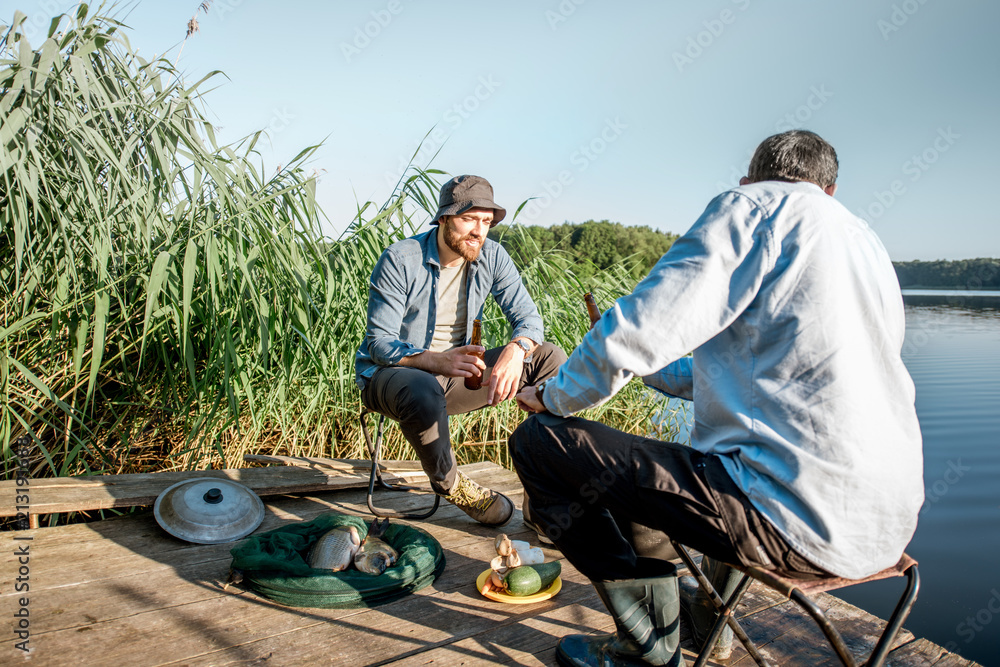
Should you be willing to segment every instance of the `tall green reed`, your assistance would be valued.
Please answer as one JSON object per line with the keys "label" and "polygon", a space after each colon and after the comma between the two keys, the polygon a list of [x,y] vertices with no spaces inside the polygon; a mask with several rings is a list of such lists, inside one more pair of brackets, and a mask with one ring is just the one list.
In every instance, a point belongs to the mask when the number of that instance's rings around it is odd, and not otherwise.
{"label": "tall green reed", "polygon": [[[42,45],[32,48],[22,31],[25,15],[18,13],[0,43],[0,387],[0,433],[7,477],[14,471],[10,442],[28,433],[40,453],[31,473],[46,476],[240,465],[244,453],[268,452],[320,456],[362,456],[353,358],[365,326],[368,281],[374,263],[388,244],[412,234],[436,203],[439,170],[410,169],[383,204],[364,203],[340,239],[323,238],[313,176],[306,173],[313,146],[275,173],[265,173],[255,148],[261,132],[233,145],[219,145],[200,105],[203,80],[188,86],[167,59],[144,60],[132,49],[118,22],[81,6],[75,14],[55,18]],[[549,338],[570,351],[586,331],[587,322],[571,260],[555,252],[520,258],[524,279],[545,317]],[[463,461],[487,457],[507,465],[505,440],[522,415],[510,404],[454,419],[455,441]],[[643,430],[642,420],[658,407],[637,387],[632,387],[594,414],[614,425]],[[604,272],[594,290],[605,304],[632,288],[625,270]],[[510,330],[493,305],[486,314],[486,342],[505,343]],[[388,429],[388,458],[413,456],[395,428]]]}

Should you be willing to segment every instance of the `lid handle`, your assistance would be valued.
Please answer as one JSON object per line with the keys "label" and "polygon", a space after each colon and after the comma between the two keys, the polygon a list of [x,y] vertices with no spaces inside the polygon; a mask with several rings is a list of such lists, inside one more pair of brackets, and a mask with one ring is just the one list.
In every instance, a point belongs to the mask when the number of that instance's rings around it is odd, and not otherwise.
{"label": "lid handle", "polygon": [[213,504],[218,504],[223,500],[223,496],[221,490],[213,487],[204,494],[203,499],[206,503]]}

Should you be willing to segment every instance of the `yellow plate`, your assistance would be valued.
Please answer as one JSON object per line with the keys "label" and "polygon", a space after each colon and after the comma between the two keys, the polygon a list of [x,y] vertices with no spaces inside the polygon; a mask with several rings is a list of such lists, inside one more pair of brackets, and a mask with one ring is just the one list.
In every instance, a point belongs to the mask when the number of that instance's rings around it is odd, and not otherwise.
{"label": "yellow plate", "polygon": [[557,577],[549,587],[535,594],[526,596],[514,596],[502,591],[498,591],[490,590],[486,592],[482,592],[483,586],[486,580],[490,576],[492,569],[487,569],[477,578],[476,585],[478,591],[485,597],[491,600],[504,603],[517,604],[528,604],[549,599],[559,592],[562,586],[561,578]]}

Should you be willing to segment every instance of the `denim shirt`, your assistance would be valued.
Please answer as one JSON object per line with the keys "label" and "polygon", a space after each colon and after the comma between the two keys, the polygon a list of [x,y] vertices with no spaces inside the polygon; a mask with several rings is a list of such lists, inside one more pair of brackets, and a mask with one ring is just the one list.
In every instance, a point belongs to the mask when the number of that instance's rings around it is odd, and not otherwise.
{"label": "denim shirt", "polygon": [[922,441],[914,405],[915,387],[901,359],[905,312],[898,283],[887,253],[870,227],[814,184],[769,181],[740,187],[716,197],[693,227],[673,245],[631,295],[620,298],[604,315],[545,388],[544,401],[549,411],[564,416],[604,402],[634,376],[666,394],[694,400],[692,447],[718,456],[737,486],[801,555],[839,577],[860,578],[895,564],[913,534],[923,500]]}
{"label": "denim shirt", "polygon": [[[437,295],[440,267],[437,240],[438,227],[434,226],[431,230],[393,244],[384,251],[374,267],[370,281],[366,332],[355,358],[356,382],[361,389],[380,366],[394,366],[403,358],[421,353],[430,348],[437,314]],[[511,258],[501,245],[487,237],[477,259],[469,264],[467,279],[467,345],[473,319],[481,319],[486,298],[491,294],[513,328],[512,338],[525,337],[536,343],[543,343],[543,323],[537,308],[526,290]]]}

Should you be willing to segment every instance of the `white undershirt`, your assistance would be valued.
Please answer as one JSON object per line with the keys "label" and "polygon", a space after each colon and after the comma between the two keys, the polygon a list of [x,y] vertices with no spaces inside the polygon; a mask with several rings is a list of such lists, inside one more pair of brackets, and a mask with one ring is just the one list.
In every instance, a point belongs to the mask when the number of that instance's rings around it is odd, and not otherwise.
{"label": "white undershirt", "polygon": [[467,276],[468,262],[464,261],[455,267],[441,267],[438,285],[438,294],[436,320],[430,350],[434,352],[442,352],[465,343],[467,324]]}

